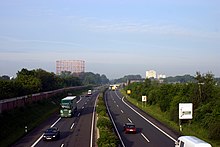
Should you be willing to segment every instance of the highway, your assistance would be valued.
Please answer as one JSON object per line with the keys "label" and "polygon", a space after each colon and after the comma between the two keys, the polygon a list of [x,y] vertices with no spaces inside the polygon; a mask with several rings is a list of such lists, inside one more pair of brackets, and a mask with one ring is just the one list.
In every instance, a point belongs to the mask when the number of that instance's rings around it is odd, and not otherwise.
{"label": "highway", "polygon": [[[74,117],[70,118],[62,118],[57,114],[53,116],[35,129],[29,133],[23,138],[13,145],[13,146],[20,147],[26,146],[37,147],[70,147],[74,146],[83,147],[94,147],[95,145],[94,133],[95,120],[94,122],[95,118],[94,108],[98,94],[98,92],[92,94],[92,96],[88,97],[81,97],[77,103],[78,110]],[[43,138],[43,132],[48,128],[53,126],[58,127],[60,131],[60,139],[59,139],[55,141],[43,141],[42,136]]]}
{"label": "highway", "polygon": [[[122,147],[172,147],[175,145],[175,141],[177,137],[177,136],[169,131],[161,129],[160,126],[158,126],[147,119],[148,116],[140,110],[133,106],[127,102],[125,100],[118,90],[114,91],[107,91],[105,95],[105,99],[109,113],[117,132],[122,143]],[[125,134],[123,131],[123,124],[128,122],[131,122],[135,124],[137,129],[137,133],[135,134]],[[169,134],[165,132],[169,132]]]}

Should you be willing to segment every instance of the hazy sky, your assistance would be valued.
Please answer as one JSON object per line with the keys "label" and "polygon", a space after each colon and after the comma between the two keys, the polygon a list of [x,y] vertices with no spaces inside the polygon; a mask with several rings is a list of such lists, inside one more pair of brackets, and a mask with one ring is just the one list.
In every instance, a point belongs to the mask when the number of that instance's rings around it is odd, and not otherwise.
{"label": "hazy sky", "polygon": [[153,69],[160,74],[164,74],[168,76],[182,75],[186,74],[195,75],[196,71],[203,73],[212,72],[216,77],[220,77],[220,0],[2,0],[0,3],[0,76],[5,75],[13,76],[23,68],[32,69],[40,68],[50,72],[55,72],[55,61],[67,59],[72,60],[86,60],[86,71],[90,71],[95,73],[104,74],[110,79],[123,77],[124,75],[135,74],[139,74],[145,77],[145,71]]}

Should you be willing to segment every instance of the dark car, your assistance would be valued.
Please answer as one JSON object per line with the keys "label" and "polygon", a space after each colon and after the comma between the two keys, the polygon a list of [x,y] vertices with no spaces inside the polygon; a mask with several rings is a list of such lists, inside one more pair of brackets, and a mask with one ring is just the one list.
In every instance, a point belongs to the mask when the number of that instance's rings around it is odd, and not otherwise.
{"label": "dark car", "polygon": [[58,128],[56,127],[52,127],[50,128],[49,128],[44,132],[43,137],[44,140],[55,140],[59,139],[60,135],[60,132]]}
{"label": "dark car", "polygon": [[124,126],[124,132],[127,133],[136,133],[136,128],[134,124],[132,123],[125,123]]}

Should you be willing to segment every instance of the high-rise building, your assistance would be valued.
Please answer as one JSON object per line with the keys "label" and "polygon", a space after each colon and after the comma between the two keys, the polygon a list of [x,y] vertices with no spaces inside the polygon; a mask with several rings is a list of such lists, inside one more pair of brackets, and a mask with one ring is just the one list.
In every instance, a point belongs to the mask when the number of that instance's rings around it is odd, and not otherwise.
{"label": "high-rise building", "polygon": [[56,61],[56,74],[60,75],[63,72],[67,71],[69,72],[78,74],[79,73],[85,72],[85,61],[81,60],[58,60],[60,61]]}
{"label": "high-rise building", "polygon": [[146,78],[155,78],[156,80],[156,71],[152,70],[148,70],[150,71],[146,71]]}

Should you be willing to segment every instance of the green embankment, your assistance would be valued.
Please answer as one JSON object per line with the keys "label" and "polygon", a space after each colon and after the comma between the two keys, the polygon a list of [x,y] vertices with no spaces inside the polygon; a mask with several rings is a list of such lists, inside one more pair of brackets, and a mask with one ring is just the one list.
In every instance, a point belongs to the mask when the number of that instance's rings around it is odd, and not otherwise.
{"label": "green embankment", "polygon": [[[59,107],[61,98],[65,97],[70,91],[65,92],[67,93],[59,94],[57,95],[47,99],[29,104],[23,107],[17,108],[11,111],[5,112],[1,114],[0,115],[0,146],[2,147],[6,147],[11,145],[15,142],[20,138],[26,134],[25,131],[25,126],[28,126],[28,132],[33,129],[41,123],[47,119],[54,113],[59,111]],[[72,95],[79,95],[81,94],[83,90],[79,90],[75,91],[71,91]]]}
{"label": "green embankment", "polygon": [[[162,112],[159,107],[160,106],[154,105],[146,105],[141,103],[143,102],[138,101],[135,99],[128,96],[124,90],[121,90],[121,92],[125,97],[126,95],[126,99],[134,105],[138,107],[149,114],[153,117],[157,119],[158,120],[171,128],[176,131],[179,131],[179,125],[174,122],[169,120],[170,115],[165,112]],[[219,147],[220,145],[220,141],[215,141],[208,139],[207,131],[203,129],[199,126],[195,124],[185,124],[182,126],[182,130],[181,134],[184,135],[189,135],[196,136],[208,142],[213,146],[211,147]]]}
{"label": "green embankment", "polygon": [[117,136],[114,132],[114,128],[110,119],[108,116],[105,104],[102,95],[100,95],[98,99],[97,105],[96,107],[96,111],[98,115],[97,126],[100,134],[97,142],[98,146],[103,147],[117,147],[119,143],[119,140]]}

